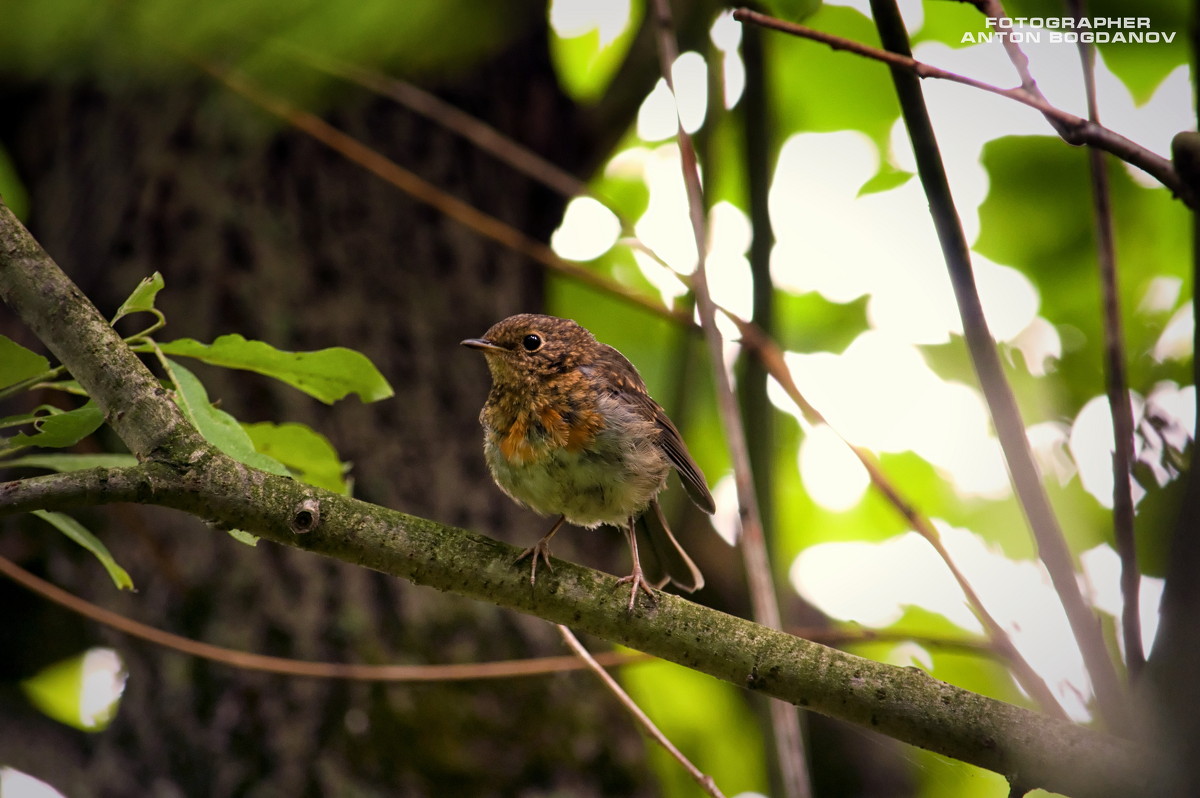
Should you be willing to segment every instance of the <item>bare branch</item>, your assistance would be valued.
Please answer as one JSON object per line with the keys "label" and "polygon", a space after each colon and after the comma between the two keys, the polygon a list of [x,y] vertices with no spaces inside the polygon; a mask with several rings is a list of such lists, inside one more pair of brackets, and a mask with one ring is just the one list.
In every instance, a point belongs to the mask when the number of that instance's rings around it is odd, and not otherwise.
{"label": "bare branch", "polygon": [[[1115,238],[1107,165],[1103,153],[1089,148],[1089,168],[1102,302],[1106,385],[1114,435],[1113,472],[1113,523],[1116,548],[1121,560],[1120,584],[1123,602],[1121,621],[1126,660],[1130,678],[1135,680],[1145,664],[1140,617],[1140,575],[1134,532],[1134,508],[1131,481],[1134,458],[1134,424],[1128,387],[1118,284]],[[1085,83],[1090,122],[1099,123],[1095,78],[1095,46],[1081,41],[1078,45]],[[1072,13],[1077,17],[1082,15],[1082,0],[1071,0]]]}
{"label": "bare branch", "polygon": [[[746,438],[738,403],[724,359],[724,342],[715,320],[715,305],[709,290],[706,275],[707,213],[695,150],[691,139],[679,121],[676,135],[681,157],[682,173],[697,254],[697,265],[691,281],[714,375],[718,410],[732,462],[741,522],[741,544],[754,616],[757,621],[772,629],[782,629],[778,599],[760,513]],[[784,794],[796,798],[807,798],[812,793],[800,716],[794,707],[772,701],[769,709]],[[678,55],[669,0],[654,0],[653,7],[657,32],[661,72],[668,87],[673,91],[672,67]]]}
{"label": "bare branch", "polygon": [[647,733],[653,739],[677,760],[706,793],[716,798],[724,798],[724,794],[720,791],[712,777],[702,772],[670,741],[627,693],[582,644],[569,628],[560,624],[556,626],[564,640],[583,664],[594,672]]}
{"label": "bare branch", "polygon": [[835,50],[843,50],[909,71],[921,78],[933,78],[958,83],[1014,100],[1037,110],[1058,123],[1057,129],[1066,142],[1073,144],[1084,144],[1110,153],[1150,174],[1190,207],[1197,208],[1197,198],[1181,179],[1170,161],[1111,130],[1058,108],[1024,87],[1006,89],[918,61],[909,56],[875,48],[855,41],[775,18],[744,8],[733,11],[735,19],[826,44]]}
{"label": "bare branch", "polygon": [[[1110,729],[1130,728],[1130,708],[1103,638],[1098,618],[1084,600],[1069,549],[1042,482],[1013,392],[1004,374],[995,343],[987,323],[973,273],[970,251],[958,216],[919,81],[909,69],[892,68],[892,75],[934,224],[940,242],[962,322],[966,344],[1003,451],[1015,491],[1053,585],[1062,604],[1091,679],[1100,711]],[[894,0],[870,0],[873,13],[884,46],[906,57],[908,52],[907,32]]]}

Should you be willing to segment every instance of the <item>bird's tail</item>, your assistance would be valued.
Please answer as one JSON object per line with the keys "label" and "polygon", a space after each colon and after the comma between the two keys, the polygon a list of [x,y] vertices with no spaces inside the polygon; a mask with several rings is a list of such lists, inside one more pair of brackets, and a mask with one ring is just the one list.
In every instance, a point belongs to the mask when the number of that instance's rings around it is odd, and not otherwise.
{"label": "bird's tail", "polygon": [[669,581],[689,593],[704,587],[704,579],[700,571],[669,529],[658,500],[654,498],[648,508],[636,521],[635,528],[639,541],[639,550],[653,552],[653,562],[648,562],[648,558],[643,558],[643,565],[648,583],[660,589]]}

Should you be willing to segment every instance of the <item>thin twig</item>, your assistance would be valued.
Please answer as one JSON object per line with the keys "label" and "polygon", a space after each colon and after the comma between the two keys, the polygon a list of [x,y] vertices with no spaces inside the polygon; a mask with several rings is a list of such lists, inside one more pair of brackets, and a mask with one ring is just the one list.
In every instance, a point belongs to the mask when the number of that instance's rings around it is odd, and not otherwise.
{"label": "thin twig", "polygon": [[523,146],[486,123],[436,96],[409,82],[317,53],[288,46],[288,52],[318,70],[354,83],[382,96],[388,97],[404,107],[463,137],[480,149],[567,198],[591,193],[586,183],[527,147]]}
{"label": "thin twig", "polygon": [[[304,661],[235,650],[198,641],[152,627],[82,599],[34,575],[7,559],[0,557],[0,574],[40,596],[86,618],[130,636],[170,650],[240,669],[297,677],[386,682],[442,682],[508,678],[543,675],[587,668],[574,657],[548,657],[532,659],[441,665],[368,665]],[[646,654],[607,652],[596,656],[606,668],[651,660]]]}
{"label": "thin twig", "polygon": [[566,643],[585,666],[594,672],[649,735],[673,757],[677,760],[706,793],[714,798],[724,798],[724,794],[720,791],[712,777],[698,769],[657,727],[630,696],[587,650],[569,628],[557,623],[557,628]]}
{"label": "thin twig", "polygon": [[919,511],[888,478],[870,451],[849,441],[804,397],[796,384],[777,344],[755,326],[730,316],[739,326],[743,346],[753,352],[810,423],[825,425],[851,450],[867,472],[871,483],[901,515],[913,529],[931,544],[958,584],[972,610],[986,630],[993,645],[1010,663],[1014,677],[1045,713],[1065,719],[1066,713],[1047,685],[1013,644],[1009,635],[990,613],[966,577],[959,569],[943,543],[940,534],[929,518]]}
{"label": "thin twig", "polygon": [[[677,134],[683,177],[697,255],[697,265],[691,281],[715,379],[718,408],[732,462],[741,520],[741,541],[754,617],[763,626],[781,629],[781,618],[771,565],[763,532],[743,425],[724,358],[724,342],[715,320],[715,307],[706,278],[707,213],[692,139],[678,122]],[[785,795],[803,798],[812,795],[799,713],[796,707],[778,702],[769,703],[774,738]],[[654,0],[653,10],[661,69],[664,80],[673,93],[672,67],[678,55],[669,0]]]}
{"label": "thin twig", "polygon": [[[1043,102],[1047,102],[1029,68],[1029,61],[1015,37],[1003,36],[1000,41],[1019,76],[1022,89]],[[987,17],[998,21],[1008,18],[1001,0],[967,0]],[[1073,129],[1062,120],[1052,114],[1043,112],[1043,116],[1067,143],[1077,144],[1081,143]]]}
{"label": "thin twig", "polygon": [[[418,201],[426,204],[477,233],[531,259],[556,272],[607,293],[613,292],[613,283],[592,271],[559,258],[550,247],[432,184],[316,116],[262,90],[242,75],[198,61],[197,66],[264,110],[276,116],[385,180]],[[623,298],[658,316],[679,321],[678,314],[657,302],[629,292],[618,292]]]}
{"label": "thin twig", "polygon": [[[1129,729],[1129,708],[1102,634],[1098,618],[1083,598],[1069,547],[1051,507],[1010,385],[1005,377],[994,340],[987,325],[972,268],[970,252],[960,222],[919,81],[910,69],[892,68],[892,75],[918,168],[947,267],[963,326],[964,338],[1008,466],[1015,492],[1035,539],[1041,557],[1062,604],[1092,683],[1100,713],[1111,729]],[[890,50],[906,55],[909,51],[907,32],[894,0],[871,0],[871,6],[882,43]]]}
{"label": "thin twig", "polygon": [[[1113,515],[1114,537],[1121,564],[1120,583],[1123,601],[1121,623],[1127,666],[1131,680],[1135,680],[1145,664],[1140,618],[1140,577],[1134,530],[1134,509],[1131,480],[1134,457],[1134,424],[1127,381],[1110,190],[1104,153],[1089,148],[1089,169],[1091,180],[1093,213],[1096,227],[1097,255],[1102,296],[1106,383],[1114,436],[1113,471]],[[1078,45],[1086,90],[1089,119],[1098,124],[1099,118],[1095,77],[1095,51],[1093,45],[1080,41]],[[1078,18],[1083,15],[1083,0],[1070,0],[1071,13]]]}
{"label": "thin twig", "polygon": [[933,78],[958,83],[1014,100],[1037,110],[1061,123],[1067,132],[1063,138],[1073,144],[1084,144],[1104,150],[1145,171],[1167,187],[1190,207],[1197,207],[1196,198],[1180,178],[1169,160],[1113,131],[1056,107],[1022,87],[1006,89],[915,60],[909,55],[894,53],[739,7],[733,14],[735,19],[826,44],[835,50],[844,50],[909,71],[921,78]]}

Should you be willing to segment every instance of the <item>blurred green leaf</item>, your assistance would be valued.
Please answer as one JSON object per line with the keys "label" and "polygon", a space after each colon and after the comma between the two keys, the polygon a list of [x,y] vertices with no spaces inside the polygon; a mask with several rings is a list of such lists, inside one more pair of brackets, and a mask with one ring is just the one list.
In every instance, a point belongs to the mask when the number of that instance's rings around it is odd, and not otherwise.
{"label": "blurred green leaf", "polygon": [[611,166],[594,176],[590,186],[598,198],[602,198],[609,207],[616,212],[621,219],[632,225],[645,213],[649,203],[649,189],[641,174],[629,174]]}
{"label": "blurred green leaf", "polygon": [[871,194],[884,192],[900,187],[914,177],[913,173],[897,169],[884,162],[879,172],[860,187],[857,196],[861,197]]}
{"label": "blurred green leaf", "polygon": [[94,711],[85,712],[85,674],[92,651],[86,651],[78,655],[47,666],[31,677],[20,682],[20,687],[33,705],[45,715],[63,724],[85,731],[94,732],[103,730],[111,721],[116,711],[117,703],[115,699],[105,708],[98,712]]}
{"label": "blurred green leaf", "polygon": [[94,402],[90,401],[84,405],[71,411],[55,412],[37,419],[34,423],[37,431],[32,434],[21,433],[8,440],[9,447],[36,446],[40,447],[61,448],[71,446],[92,433],[102,425],[104,420],[102,412]]}
{"label": "blurred green leaf", "polygon": [[84,454],[62,453],[38,453],[24,456],[0,462],[0,467],[11,468],[21,467],[45,469],[61,473],[94,468],[123,468],[137,465],[137,458],[130,454],[112,454],[104,453]]}
{"label": "blurred green leaf", "polygon": [[[1054,387],[1060,393],[1042,409],[1042,415],[1073,416],[1086,400],[1102,392],[1103,337],[1092,212],[1087,193],[1090,182],[1085,153],[1052,137],[1006,137],[985,144],[982,161],[989,174],[989,193],[979,208],[981,233],[973,249],[993,260],[1019,269],[1033,282],[1041,298],[1041,315],[1059,328],[1064,347]],[[1179,256],[1191,247],[1187,210],[1164,189],[1139,187],[1121,166],[1114,164],[1108,169],[1119,273],[1119,294],[1125,320],[1125,337],[1130,387],[1145,395],[1160,379],[1188,380],[1177,362],[1160,363],[1149,355],[1164,326],[1161,314],[1148,314],[1139,308],[1152,280],[1167,276],[1190,286],[1186,258]]]}
{"label": "blurred green leaf", "polygon": [[602,32],[600,28],[593,28],[577,36],[563,37],[551,32],[549,39],[551,57],[560,85],[568,95],[578,101],[586,103],[595,101],[602,97],[623,62],[640,25],[644,10],[642,0],[631,0],[630,5],[630,15],[622,31],[608,42],[602,45],[600,39]]}
{"label": "blurred green leaf", "polygon": [[238,529],[231,529],[226,531],[232,538],[243,544],[251,547],[255,547],[260,539],[259,537]]}
{"label": "blurred green leaf", "polygon": [[172,378],[176,386],[176,400],[184,414],[206,440],[231,457],[247,465],[281,476],[290,476],[290,472],[282,463],[256,450],[248,434],[233,416],[213,406],[202,383],[188,370],[174,361],[168,361]]}
{"label": "blurred green leaf", "polygon": [[[750,791],[766,794],[769,784],[762,738],[754,715],[735,686],[660,660],[623,668],[620,673],[620,681],[630,695],[667,737],[692,761],[697,763],[729,795]],[[655,745],[650,752],[665,796],[688,798],[697,794],[697,785],[670,755]]]}
{"label": "blurred green leaf", "polygon": [[[850,129],[863,131],[885,153],[891,128],[900,115],[887,66],[849,53],[836,51],[823,44],[786,36],[764,37],[768,69],[772,74],[787,77],[772,82],[773,103],[778,123],[777,140],[781,142],[795,132],[826,132]],[[859,12],[850,8],[824,5],[804,24],[824,32],[878,47],[879,40],[873,23]]]}
{"label": "blurred green leaf", "polygon": [[797,22],[805,19],[821,7],[821,0],[767,0],[763,5],[765,12],[773,16],[790,21]]}
{"label": "blurred green leaf", "polygon": [[83,654],[46,667],[34,676],[21,682],[22,689],[33,704],[45,715],[63,724],[86,730],[80,711],[80,699],[83,687]]}
{"label": "blurred green leaf", "polygon": [[249,340],[237,334],[219,336],[211,345],[186,338],[160,344],[159,348],[166,354],[194,358],[213,365],[252,371],[280,380],[330,405],[354,392],[366,403],[392,397],[393,389],[366,356],[353,350],[337,347],[307,352],[292,352],[279,350],[261,341]]}
{"label": "blurred green leaf", "polygon": [[868,328],[866,316],[867,295],[844,304],[830,301],[815,291],[797,295],[786,291],[775,291],[776,331],[777,341],[785,350],[808,353],[822,351],[840,353]]}
{"label": "blurred green leaf", "polygon": [[344,477],[346,464],[339,460],[336,450],[326,438],[305,425],[297,423],[277,424],[265,422],[242,425],[258,451],[284,464],[301,480],[309,484],[327,489],[347,496],[350,490]]}
{"label": "blurred green leaf", "polygon": [[118,589],[133,590],[134,586],[129,574],[116,562],[106,547],[98,538],[75,519],[62,513],[35,509],[32,514],[52,525],[65,535],[93,554],[104,567]]}
{"label": "blurred green leaf", "polygon": [[164,281],[162,275],[156,271],[150,277],[144,278],[120,307],[112,320],[114,324],[120,319],[127,315],[138,312],[151,312],[155,310],[155,300],[158,293],[164,286]]}
{"label": "blurred green leaf", "polygon": [[0,388],[4,388],[48,371],[50,367],[47,359],[0,334]]}
{"label": "blurred green leaf", "polygon": [[23,222],[27,220],[29,205],[28,193],[15,168],[5,147],[0,144],[0,197],[17,218]]}
{"label": "blurred green leaf", "polygon": [[536,28],[545,13],[535,4],[478,3],[471,0],[363,0],[353,3],[305,3],[283,6],[276,0],[216,0],[198,5],[162,0],[116,5],[79,0],[47,0],[39,4],[6,3],[0,34],[0,69],[20,75],[52,75],[61,80],[73,74],[99,76],[135,75],[138,80],[175,81],[195,68],[191,62],[212,59],[241,69],[293,99],[314,100],[330,95],[345,96],[340,82],[308,68],[298,68],[294,56],[281,57],[281,45],[353,62],[366,67],[385,67],[392,74],[416,75],[466,70],[479,58],[500,51],[516,36]]}
{"label": "blurred green leaf", "polygon": [[913,46],[926,41],[937,41],[956,49],[969,46],[970,42],[963,42],[964,33],[974,34],[987,32],[986,17],[970,3],[953,0],[927,0],[923,3],[925,15],[924,23],[919,31],[912,36]]}

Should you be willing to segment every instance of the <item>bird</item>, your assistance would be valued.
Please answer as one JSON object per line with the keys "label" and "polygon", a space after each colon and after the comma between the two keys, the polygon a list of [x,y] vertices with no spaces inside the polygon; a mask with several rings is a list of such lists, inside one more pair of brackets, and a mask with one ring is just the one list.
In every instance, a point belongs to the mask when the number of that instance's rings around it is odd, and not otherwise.
{"label": "bird", "polygon": [[[632,614],[640,591],[655,605],[652,587],[661,588],[669,581],[690,593],[704,586],[703,575],[671,532],[657,498],[674,468],[688,496],[702,510],[711,515],[716,507],[702,472],[693,459],[678,429],[649,393],[635,366],[616,349],[599,341],[574,320],[524,312],[496,322],[482,337],[465,339],[460,344],[483,353],[493,382],[479,418],[484,431],[484,456],[494,482],[509,498],[543,516],[559,516],[547,532],[514,561],[531,559],[530,584],[535,585],[539,559],[552,569],[549,543],[566,521],[588,529],[608,524],[624,531],[631,550],[633,571],[617,583],[630,585],[628,609]],[[665,576],[651,583],[642,568],[637,541],[639,528],[648,539]]]}

